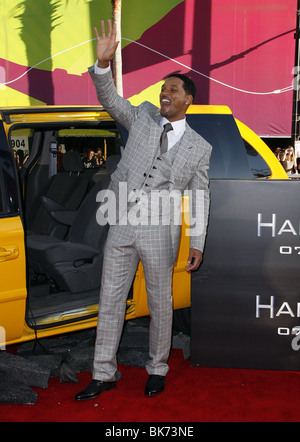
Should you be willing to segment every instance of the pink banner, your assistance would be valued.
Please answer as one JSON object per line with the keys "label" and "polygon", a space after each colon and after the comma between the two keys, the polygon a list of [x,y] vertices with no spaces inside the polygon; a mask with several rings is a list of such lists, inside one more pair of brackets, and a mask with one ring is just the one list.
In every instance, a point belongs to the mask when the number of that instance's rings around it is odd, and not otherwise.
{"label": "pink banner", "polygon": [[191,75],[198,87],[196,104],[213,104],[228,105],[236,117],[249,126],[261,136],[291,136],[293,90],[292,89],[295,52],[296,0],[238,0],[186,0],[175,8],[160,21],[145,32],[138,42],[132,43],[123,50],[124,76],[124,91],[128,97],[138,93],[150,85],[158,81],[166,74],[177,71]]}
{"label": "pink banner", "polygon": [[271,93],[292,86],[293,78],[292,71],[294,66],[295,52],[295,41],[294,36],[296,24],[296,16],[297,0],[278,1],[272,0],[256,0],[246,1],[218,0],[212,2],[211,63],[210,68],[210,76],[232,86],[234,89],[215,83],[210,83],[210,104],[225,104],[229,105],[237,117],[251,127],[260,135],[291,135],[293,93],[291,87],[288,92]]}

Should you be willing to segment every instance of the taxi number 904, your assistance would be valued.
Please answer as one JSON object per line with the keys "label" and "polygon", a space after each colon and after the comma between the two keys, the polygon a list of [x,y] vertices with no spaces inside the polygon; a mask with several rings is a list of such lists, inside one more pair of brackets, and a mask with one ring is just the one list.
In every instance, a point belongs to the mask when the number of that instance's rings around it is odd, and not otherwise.
{"label": "taxi number 904", "polygon": [[24,154],[28,154],[29,152],[29,148],[28,139],[27,137],[19,136],[12,136],[11,139],[11,147],[14,149],[20,149],[24,151]]}

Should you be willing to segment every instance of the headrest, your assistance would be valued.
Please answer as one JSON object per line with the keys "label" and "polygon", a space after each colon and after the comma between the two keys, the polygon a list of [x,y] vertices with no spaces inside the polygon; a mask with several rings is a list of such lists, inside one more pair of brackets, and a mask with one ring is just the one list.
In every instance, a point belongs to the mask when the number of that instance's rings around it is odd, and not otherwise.
{"label": "headrest", "polygon": [[72,151],[68,151],[70,152],[66,152],[63,156],[63,167],[66,172],[71,172],[78,173],[83,171],[84,167],[83,162],[79,153],[80,152]]}

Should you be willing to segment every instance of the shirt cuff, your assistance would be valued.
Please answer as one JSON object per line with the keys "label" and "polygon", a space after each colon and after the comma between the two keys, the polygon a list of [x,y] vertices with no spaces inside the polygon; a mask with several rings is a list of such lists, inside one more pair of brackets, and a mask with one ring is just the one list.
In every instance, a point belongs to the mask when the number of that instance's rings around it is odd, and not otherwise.
{"label": "shirt cuff", "polygon": [[98,60],[97,60],[94,65],[94,73],[100,75],[102,75],[110,71],[110,65],[106,68],[100,68],[98,65]]}

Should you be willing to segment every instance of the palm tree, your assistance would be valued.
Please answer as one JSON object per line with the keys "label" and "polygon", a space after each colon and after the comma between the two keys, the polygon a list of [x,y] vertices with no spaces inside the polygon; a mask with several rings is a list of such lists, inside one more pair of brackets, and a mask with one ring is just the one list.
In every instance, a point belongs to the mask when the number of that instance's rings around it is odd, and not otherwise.
{"label": "palm tree", "polygon": [[113,20],[117,25],[117,41],[120,41],[120,43],[117,49],[114,60],[114,72],[115,82],[116,88],[119,94],[119,95],[123,96],[123,92],[122,71],[122,64],[121,43],[121,18],[122,0],[112,0],[113,16]]}

